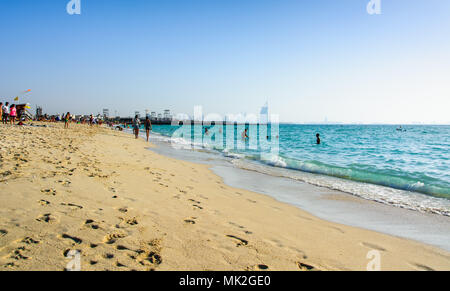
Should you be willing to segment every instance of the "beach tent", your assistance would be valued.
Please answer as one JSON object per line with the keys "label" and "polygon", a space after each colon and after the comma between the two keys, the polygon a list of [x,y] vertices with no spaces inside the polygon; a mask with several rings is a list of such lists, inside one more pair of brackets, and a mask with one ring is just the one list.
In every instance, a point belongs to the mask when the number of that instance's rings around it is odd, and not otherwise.
{"label": "beach tent", "polygon": [[33,118],[32,114],[26,109],[31,109],[31,107],[29,103],[24,103],[26,104],[18,104],[16,105],[17,111],[17,115],[19,118],[19,120],[24,120],[31,119]]}

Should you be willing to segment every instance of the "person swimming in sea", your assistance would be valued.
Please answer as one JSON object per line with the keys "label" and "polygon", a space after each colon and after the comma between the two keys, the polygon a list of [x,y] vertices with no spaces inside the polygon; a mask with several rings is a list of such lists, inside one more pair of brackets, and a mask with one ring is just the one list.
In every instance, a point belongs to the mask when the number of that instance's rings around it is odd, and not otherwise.
{"label": "person swimming in sea", "polygon": [[249,139],[248,133],[248,129],[245,129],[242,133],[242,139],[247,140],[245,139]]}
{"label": "person swimming in sea", "polygon": [[316,139],[317,145],[320,145],[321,144],[320,135],[318,132],[316,135],[317,141]]}

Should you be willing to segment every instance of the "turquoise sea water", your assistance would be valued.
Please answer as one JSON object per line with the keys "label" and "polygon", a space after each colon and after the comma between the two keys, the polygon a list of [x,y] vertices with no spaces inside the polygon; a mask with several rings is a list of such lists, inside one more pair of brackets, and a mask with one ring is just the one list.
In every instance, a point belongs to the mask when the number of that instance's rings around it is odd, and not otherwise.
{"label": "turquoise sea water", "polygon": [[[323,185],[349,192],[357,191],[336,181],[344,180],[380,186],[403,191],[402,195],[421,193],[425,201],[429,197],[450,201],[450,126],[404,126],[402,131],[398,130],[398,126],[390,125],[303,125],[279,124],[279,133],[258,135],[261,129],[254,125],[247,126],[250,139],[245,143],[241,136],[244,126],[210,126],[207,136],[200,125],[185,129],[183,134],[178,134],[184,131],[177,126],[153,126],[154,132],[166,137],[176,137],[171,139],[173,143],[190,144],[213,150],[238,160],[240,165],[247,161],[277,168],[291,169],[303,173],[320,174],[322,181],[324,177],[340,178],[334,182]],[[380,192],[383,196],[396,195],[395,191],[388,191],[384,188],[374,188],[369,195],[375,197]],[[430,208],[440,208],[437,212],[450,213],[450,209],[439,206],[439,200],[433,200]],[[322,144],[316,145],[316,133],[320,133]],[[278,151],[273,151],[275,143],[279,145]],[[364,188],[359,183],[358,191]],[[301,180],[307,180],[303,174]],[[389,196],[382,198],[389,201]],[[268,141],[266,135],[270,136]]]}

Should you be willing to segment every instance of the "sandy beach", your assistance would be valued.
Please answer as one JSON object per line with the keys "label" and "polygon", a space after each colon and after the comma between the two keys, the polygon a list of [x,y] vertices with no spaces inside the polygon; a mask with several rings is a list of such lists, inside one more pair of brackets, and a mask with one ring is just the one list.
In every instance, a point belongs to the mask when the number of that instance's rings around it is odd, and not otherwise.
{"label": "sandy beach", "polygon": [[229,187],[205,165],[172,159],[147,150],[152,145],[141,139],[136,140],[129,134],[104,128],[73,124],[69,130],[63,130],[63,124],[44,123],[47,127],[16,126],[12,127],[0,125],[0,270],[64,270],[70,260],[66,256],[71,249],[81,251],[81,270],[357,270],[365,270],[369,260],[367,254],[374,250],[381,254],[381,270],[448,270],[450,266],[450,253],[421,243],[321,220],[300,209],[261,194]]}

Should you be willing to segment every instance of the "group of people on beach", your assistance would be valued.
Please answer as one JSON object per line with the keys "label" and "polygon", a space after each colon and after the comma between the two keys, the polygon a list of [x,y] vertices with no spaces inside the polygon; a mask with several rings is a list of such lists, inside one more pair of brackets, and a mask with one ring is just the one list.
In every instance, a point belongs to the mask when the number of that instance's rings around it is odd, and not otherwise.
{"label": "group of people on beach", "polygon": [[[132,123],[135,136],[135,137],[137,140],[139,136],[139,132],[141,123],[140,119],[138,115],[136,115]],[[146,137],[148,143],[149,139],[150,131],[152,130],[152,126],[150,118],[147,115],[144,124],[144,125],[146,132]]]}
{"label": "group of people on beach", "polygon": [[1,119],[3,124],[14,124],[17,118],[17,108],[15,104],[9,105],[9,102],[6,102],[4,105],[3,102],[0,102],[0,113]]}

